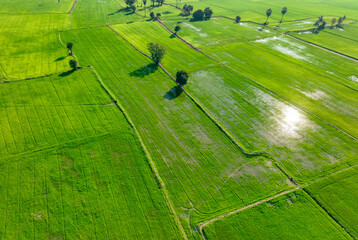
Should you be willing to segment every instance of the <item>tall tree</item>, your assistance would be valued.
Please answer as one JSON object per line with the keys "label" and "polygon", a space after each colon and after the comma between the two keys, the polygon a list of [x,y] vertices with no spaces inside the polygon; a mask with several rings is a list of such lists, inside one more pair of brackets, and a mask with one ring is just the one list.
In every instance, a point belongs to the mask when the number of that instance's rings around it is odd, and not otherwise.
{"label": "tall tree", "polygon": [[146,16],[146,8],[147,0],[143,0],[144,7],[145,13],[145,18]]}
{"label": "tall tree", "polygon": [[337,20],[335,19],[337,18],[333,18],[331,21],[331,28],[333,29],[335,25]]}
{"label": "tall tree", "polygon": [[73,55],[72,48],[73,50],[73,43],[69,42],[68,42],[66,46],[68,50],[70,55]]}
{"label": "tall tree", "polygon": [[286,14],[288,9],[286,8],[288,7],[283,7],[281,11],[282,15],[280,22],[281,24],[283,19],[283,18],[285,14]]}
{"label": "tall tree", "polygon": [[150,17],[153,21],[155,18],[155,13],[154,12],[150,12]]}
{"label": "tall tree", "polygon": [[178,25],[176,25],[174,29],[175,33],[176,36],[177,32],[179,32],[181,29],[182,28]]}
{"label": "tall tree", "polygon": [[265,24],[265,25],[268,24],[268,20],[272,13],[272,9],[268,9],[266,12],[267,18]]}
{"label": "tall tree", "polygon": [[158,43],[149,42],[147,46],[148,49],[151,54],[152,60],[153,60],[155,64],[159,64],[163,58],[166,52],[166,50],[164,46]]}
{"label": "tall tree", "polygon": [[177,72],[176,77],[176,82],[180,85],[182,86],[187,84],[187,81],[189,77],[189,74],[185,71],[181,70]]}

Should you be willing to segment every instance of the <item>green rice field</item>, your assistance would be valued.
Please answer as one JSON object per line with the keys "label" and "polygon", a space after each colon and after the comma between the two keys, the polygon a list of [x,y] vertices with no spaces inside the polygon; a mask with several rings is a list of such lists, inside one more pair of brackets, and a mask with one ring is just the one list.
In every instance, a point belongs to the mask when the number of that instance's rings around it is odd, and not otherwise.
{"label": "green rice field", "polygon": [[[23,239],[65,240],[70,239],[201,239],[205,240],[246,239],[358,239],[357,179],[358,145],[358,3],[353,0],[259,0],[172,0],[158,1],[90,0],[0,1],[0,240]],[[205,8],[213,10],[211,18],[196,19],[194,12]],[[164,52],[163,58],[156,62],[159,51],[152,53],[153,42]],[[181,70],[187,75],[187,84],[179,83]],[[333,20],[344,17],[342,26],[336,26]],[[182,8],[186,5],[194,6],[190,15]],[[281,14],[282,7],[287,7],[287,14]],[[273,14],[265,15],[269,8]]]}

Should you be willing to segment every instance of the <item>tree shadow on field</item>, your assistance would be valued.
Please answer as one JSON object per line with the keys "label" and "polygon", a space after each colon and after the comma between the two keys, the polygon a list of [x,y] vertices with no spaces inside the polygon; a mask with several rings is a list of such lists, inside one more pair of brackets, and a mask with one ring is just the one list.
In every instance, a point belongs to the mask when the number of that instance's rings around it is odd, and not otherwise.
{"label": "tree shadow on field", "polygon": [[153,73],[158,69],[158,65],[154,63],[151,63],[138,69],[130,73],[130,76],[140,77],[142,78],[149,75]]}
{"label": "tree shadow on field", "polygon": [[115,12],[107,14],[109,15],[107,16],[110,16],[114,15],[118,13],[125,12],[129,12],[130,10],[126,8],[122,8],[124,9],[120,9]]}
{"label": "tree shadow on field", "polygon": [[169,38],[173,39],[171,38],[176,38],[176,35],[175,34],[171,34],[169,37]]}
{"label": "tree shadow on field", "polygon": [[62,61],[63,60],[67,58],[67,56],[62,56],[64,57],[60,57],[54,60],[54,62]]}
{"label": "tree shadow on field", "polygon": [[70,75],[74,72],[76,71],[74,70],[70,70],[66,72],[64,72],[58,75],[60,77],[66,77]]}
{"label": "tree shadow on field", "polygon": [[164,99],[173,100],[180,96],[182,94],[183,90],[180,86],[176,86],[172,88],[163,96]]}

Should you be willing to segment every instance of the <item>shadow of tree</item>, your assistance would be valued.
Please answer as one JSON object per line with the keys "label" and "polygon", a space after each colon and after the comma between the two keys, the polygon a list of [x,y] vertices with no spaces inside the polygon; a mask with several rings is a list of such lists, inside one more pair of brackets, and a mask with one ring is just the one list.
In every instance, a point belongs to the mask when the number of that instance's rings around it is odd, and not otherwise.
{"label": "shadow of tree", "polygon": [[158,69],[158,65],[154,63],[151,63],[138,69],[130,73],[130,76],[140,77],[142,78],[149,75],[153,73]]}
{"label": "shadow of tree", "polygon": [[67,58],[67,56],[62,56],[64,57],[60,57],[54,60],[54,62],[62,61],[63,60]]}
{"label": "shadow of tree", "polygon": [[74,72],[76,71],[74,70],[69,70],[71,71],[64,72],[58,75],[60,77],[65,77],[70,75]]}
{"label": "shadow of tree", "polygon": [[162,97],[169,100],[173,100],[180,96],[182,94],[183,90],[180,86],[176,86],[172,88]]}
{"label": "shadow of tree", "polygon": [[[123,12],[127,12],[132,11],[128,8],[123,8],[116,11],[117,12],[109,13],[108,16],[116,15],[115,14]],[[127,14],[128,16],[128,13]]]}
{"label": "shadow of tree", "polygon": [[165,11],[161,13],[164,14],[164,15],[174,13],[169,11]]}
{"label": "shadow of tree", "polygon": [[176,38],[176,35],[175,34],[171,34],[169,38],[172,38],[170,39],[175,38]]}

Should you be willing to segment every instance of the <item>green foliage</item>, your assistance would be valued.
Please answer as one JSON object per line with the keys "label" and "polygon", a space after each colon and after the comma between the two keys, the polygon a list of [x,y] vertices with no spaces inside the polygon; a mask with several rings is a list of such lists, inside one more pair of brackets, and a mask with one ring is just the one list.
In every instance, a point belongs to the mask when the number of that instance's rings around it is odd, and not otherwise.
{"label": "green foliage", "polygon": [[153,12],[150,13],[150,18],[153,20],[155,20],[155,13]]}
{"label": "green foliage", "polygon": [[159,64],[163,58],[166,52],[166,48],[162,45],[158,43],[149,42],[147,46],[149,52],[150,52],[152,60],[153,58],[154,63]]}
{"label": "green foliage", "polygon": [[176,25],[174,29],[176,35],[177,33],[178,32],[182,29],[181,28],[179,25]]}
{"label": "green foliage", "polygon": [[73,47],[73,43],[69,42],[66,44],[66,48],[68,49],[70,55],[73,55],[72,49]]}
{"label": "green foliage", "polygon": [[176,82],[181,85],[182,85],[182,86],[187,84],[187,81],[189,77],[189,74],[185,71],[181,70],[177,72],[176,77]]}
{"label": "green foliage", "polygon": [[241,21],[241,17],[240,16],[236,16],[235,21],[237,23],[239,23]]}
{"label": "green foliage", "polygon": [[197,21],[201,21],[204,20],[204,11],[200,9],[196,11],[193,13],[193,19]]}
{"label": "green foliage", "polygon": [[213,14],[213,12],[211,8],[209,7],[208,7],[204,9],[204,13],[205,19],[211,19],[211,17]]}
{"label": "green foliage", "polygon": [[78,64],[76,60],[75,59],[71,59],[70,61],[69,59],[69,63],[70,67],[74,70],[77,70],[78,66]]}

